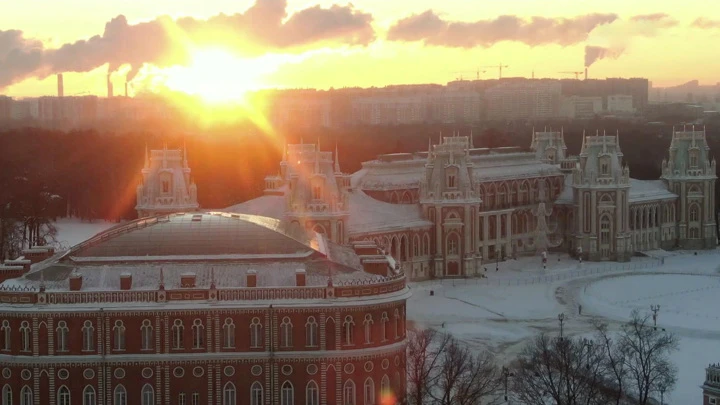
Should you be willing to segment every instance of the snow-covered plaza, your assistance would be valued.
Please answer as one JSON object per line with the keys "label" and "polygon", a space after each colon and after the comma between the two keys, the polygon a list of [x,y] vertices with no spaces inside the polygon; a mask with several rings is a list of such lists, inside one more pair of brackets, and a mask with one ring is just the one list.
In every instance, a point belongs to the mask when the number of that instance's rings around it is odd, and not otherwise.
{"label": "snow-covered plaza", "polygon": [[[565,313],[564,331],[565,335],[590,335],[593,331],[592,320],[599,318],[607,322],[611,329],[618,329],[621,323],[629,319],[632,310],[636,308],[650,312],[650,305],[659,305],[658,326],[674,333],[680,338],[680,350],[672,356],[679,369],[677,388],[665,397],[667,405],[702,404],[702,390],[698,387],[703,383],[707,365],[720,360],[720,250],[701,252],[657,252],[654,258],[638,257],[627,263],[578,263],[564,255],[549,255],[547,270],[543,270],[540,258],[536,257],[487,264],[487,278],[427,281],[413,284],[413,296],[408,302],[408,320],[422,327],[432,327],[451,333],[460,340],[478,349],[489,348],[505,363],[519,353],[528,338],[540,332],[559,333],[558,313]],[[578,313],[582,305],[582,316]]]}

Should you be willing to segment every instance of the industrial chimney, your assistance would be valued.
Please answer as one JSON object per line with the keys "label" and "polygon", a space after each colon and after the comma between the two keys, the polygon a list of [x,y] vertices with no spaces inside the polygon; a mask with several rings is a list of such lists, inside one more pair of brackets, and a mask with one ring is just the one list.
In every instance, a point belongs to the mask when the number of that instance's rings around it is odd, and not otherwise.
{"label": "industrial chimney", "polygon": [[128,84],[127,80],[124,84],[124,94],[127,99],[128,96]]}
{"label": "industrial chimney", "polygon": [[64,97],[64,88],[63,75],[64,74],[61,73],[57,74],[57,96],[60,97]]}
{"label": "industrial chimney", "polygon": [[588,74],[588,67],[585,67],[584,72],[584,80],[587,80],[588,76],[587,78]]}
{"label": "industrial chimney", "polygon": [[107,93],[108,98],[112,98],[113,96],[113,87],[110,74],[108,74],[107,77],[107,89],[108,95]]}

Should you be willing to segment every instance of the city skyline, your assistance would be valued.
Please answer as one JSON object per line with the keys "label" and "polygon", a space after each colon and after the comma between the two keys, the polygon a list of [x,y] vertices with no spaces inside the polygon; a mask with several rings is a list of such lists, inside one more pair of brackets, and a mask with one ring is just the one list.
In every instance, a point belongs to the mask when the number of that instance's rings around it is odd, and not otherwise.
{"label": "city skyline", "polygon": [[720,52],[712,46],[720,36],[720,20],[705,19],[718,6],[699,0],[680,3],[665,1],[639,5],[612,0],[593,6],[562,0],[551,10],[538,1],[523,0],[507,4],[474,4],[452,1],[439,5],[428,0],[386,3],[376,0],[349,3],[315,0],[305,2],[289,0],[238,1],[212,0],[201,4],[189,1],[111,2],[98,6],[86,0],[73,0],[59,3],[36,0],[22,5],[5,4],[0,24],[0,93],[19,98],[56,94],[56,73],[64,73],[65,95],[106,94],[108,72],[118,91],[128,78],[131,92],[173,90],[202,95],[211,100],[223,101],[239,97],[246,91],[270,87],[293,88],[367,87],[394,84],[445,83],[460,78],[498,78],[498,65],[505,65],[503,76],[572,78],[589,64],[589,77],[648,77],[656,87],[677,85],[695,79],[708,86],[719,81],[713,72],[720,70]]}

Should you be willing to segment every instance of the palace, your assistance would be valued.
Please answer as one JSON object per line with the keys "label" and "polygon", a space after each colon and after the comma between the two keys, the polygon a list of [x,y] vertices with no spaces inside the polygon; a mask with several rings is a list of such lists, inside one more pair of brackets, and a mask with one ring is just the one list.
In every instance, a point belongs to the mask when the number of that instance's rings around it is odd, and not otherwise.
{"label": "palace", "polygon": [[267,177],[264,196],[230,207],[225,211],[261,215],[279,219],[293,228],[312,229],[341,245],[356,241],[372,241],[392,255],[411,278],[477,276],[484,264],[512,256],[558,250],[593,261],[607,260],[626,261],[636,252],[658,249],[707,249],[716,247],[715,198],[716,162],[710,158],[704,131],[693,130],[673,131],[668,158],[662,162],[662,177],[658,180],[639,180],[631,178],[620,149],[619,134],[584,135],[579,156],[568,155],[563,132],[533,132],[531,148],[508,147],[492,149],[473,147],[472,137],[460,136],[442,137],[437,144],[429,143],[427,152],[387,154],[363,164],[361,170],[349,176],[340,170],[339,157],[312,144],[289,145],[280,164],[280,175]]}

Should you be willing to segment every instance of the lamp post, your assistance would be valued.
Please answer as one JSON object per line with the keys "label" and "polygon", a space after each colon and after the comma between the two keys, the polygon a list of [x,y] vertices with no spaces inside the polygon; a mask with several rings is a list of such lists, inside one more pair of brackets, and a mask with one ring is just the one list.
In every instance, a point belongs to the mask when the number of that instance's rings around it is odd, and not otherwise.
{"label": "lamp post", "polygon": [[508,399],[508,383],[509,377],[513,377],[514,375],[507,367],[503,366],[502,371],[502,373],[504,381],[504,399],[507,403]]}
{"label": "lamp post", "polygon": [[499,262],[500,250],[499,250],[496,245],[495,249],[496,263],[496,273],[499,269]]}
{"label": "lamp post", "polygon": [[588,369],[590,368],[591,354],[594,343],[592,339],[583,338],[583,347],[588,349],[587,350],[587,361],[586,368]]}
{"label": "lamp post", "polygon": [[564,313],[560,313],[558,316],[558,318],[560,326],[560,339],[562,342],[563,338],[563,329],[564,317]]}
{"label": "lamp post", "polygon": [[659,389],[661,396],[661,400],[660,405],[664,405],[664,393],[666,389],[664,385],[660,385],[659,388]]}
{"label": "lamp post", "polygon": [[657,330],[657,316],[660,309],[660,304],[654,305],[651,304],[650,308],[653,313],[653,317],[654,329]]}

